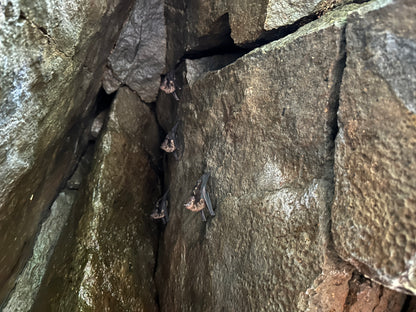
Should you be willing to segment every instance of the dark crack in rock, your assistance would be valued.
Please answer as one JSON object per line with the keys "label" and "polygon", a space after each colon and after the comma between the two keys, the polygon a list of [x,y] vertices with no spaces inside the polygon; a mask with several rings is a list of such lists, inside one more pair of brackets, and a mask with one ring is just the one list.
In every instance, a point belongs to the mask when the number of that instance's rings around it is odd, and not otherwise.
{"label": "dark crack in rock", "polygon": [[[171,208],[170,221],[165,229],[157,273],[161,310],[230,311],[296,311],[299,296],[309,288],[322,270],[323,250],[327,241],[329,216],[328,211],[333,198],[333,130],[336,120],[337,98],[334,94],[340,81],[345,56],[343,34],[347,17],[357,10],[369,10],[379,7],[380,2],[369,6],[354,5],[326,16],[299,29],[296,33],[252,51],[222,69],[205,73],[183,88],[179,110],[185,144],[184,154],[180,162],[170,162],[166,175],[171,194]],[[183,207],[195,182],[205,172],[212,173],[209,183],[210,195],[216,215],[205,223]]]}
{"label": "dark crack in rock", "polygon": [[148,153],[145,148],[150,137],[158,149],[158,128],[151,111],[129,88],[121,88],[118,92],[111,109],[107,125],[97,144],[93,167],[80,199],[76,203],[72,214],[57,246],[34,307],[31,311],[158,311],[155,285],[153,279],[158,233],[149,215],[153,208],[154,199],[160,197],[160,182],[150,163]]}

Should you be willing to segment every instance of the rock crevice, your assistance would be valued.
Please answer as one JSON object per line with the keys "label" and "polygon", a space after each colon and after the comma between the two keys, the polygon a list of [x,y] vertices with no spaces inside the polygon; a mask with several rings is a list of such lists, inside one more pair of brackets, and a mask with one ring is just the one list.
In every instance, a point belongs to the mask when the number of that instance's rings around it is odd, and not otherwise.
{"label": "rock crevice", "polygon": [[64,50],[60,49],[57,43],[53,37],[49,34],[46,28],[37,24],[33,21],[28,18],[26,14],[22,11],[20,11],[19,19],[22,19],[26,21],[30,24],[35,28],[39,30],[48,40],[48,43],[53,43],[54,48],[60,53],[66,57],[71,57],[71,56],[67,54]]}
{"label": "rock crevice", "polygon": [[[415,310],[416,301],[386,287],[411,294],[415,293],[415,258],[414,193],[415,104],[413,100],[415,55],[414,10],[411,0],[313,0],[303,1],[192,0],[114,0],[82,5],[84,0],[75,3],[76,11],[60,0],[23,4],[9,0],[7,6],[0,4],[1,51],[1,82],[0,135],[0,176],[10,177],[9,188],[0,188],[0,245],[6,252],[0,259],[0,298],[4,311],[246,311],[355,311],[400,312]],[[184,208],[198,179],[206,173],[211,174],[205,189],[216,211],[202,221],[200,215]],[[167,224],[150,219],[155,203],[167,189],[169,216]],[[162,153],[160,143],[176,124],[175,153]],[[31,260],[27,263],[6,303],[4,299],[27,261],[39,222],[43,221]],[[72,173],[87,145],[91,168],[88,174],[80,174],[84,159]],[[175,92],[167,87],[165,78],[174,82]],[[21,46],[22,57],[9,51]],[[23,124],[29,124],[33,137],[27,127],[15,132]],[[55,197],[50,213],[46,208]],[[112,17],[116,27],[108,27]]]}

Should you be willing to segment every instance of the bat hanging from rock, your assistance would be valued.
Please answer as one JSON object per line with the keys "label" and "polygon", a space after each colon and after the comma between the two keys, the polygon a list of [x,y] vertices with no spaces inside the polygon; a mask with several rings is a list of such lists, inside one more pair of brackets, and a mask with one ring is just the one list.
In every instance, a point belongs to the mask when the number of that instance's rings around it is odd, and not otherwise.
{"label": "bat hanging from rock", "polygon": [[174,70],[165,75],[162,79],[160,86],[160,89],[167,94],[173,94],[175,100],[179,101],[179,98],[176,93],[176,88],[177,88],[176,84],[176,80],[174,72]]}
{"label": "bat hanging from rock", "polygon": [[179,124],[179,120],[174,126],[168,133],[165,138],[160,147],[163,150],[168,153],[173,153],[174,156],[177,161],[180,157],[180,153],[184,150],[178,145],[180,145],[178,141],[177,129]]}
{"label": "bat hanging from rock", "polygon": [[155,208],[150,216],[152,219],[157,220],[162,220],[163,224],[167,223],[169,218],[168,211],[168,201],[167,196],[168,198],[169,188],[162,197],[156,202],[155,207]]}
{"label": "bat hanging from rock", "polygon": [[203,213],[204,208],[207,208],[211,216],[215,216],[210,198],[206,188],[207,183],[211,173],[205,173],[197,182],[192,192],[192,194],[188,201],[185,205],[185,208],[191,211],[196,212],[201,211],[202,221],[207,221],[204,212]]}

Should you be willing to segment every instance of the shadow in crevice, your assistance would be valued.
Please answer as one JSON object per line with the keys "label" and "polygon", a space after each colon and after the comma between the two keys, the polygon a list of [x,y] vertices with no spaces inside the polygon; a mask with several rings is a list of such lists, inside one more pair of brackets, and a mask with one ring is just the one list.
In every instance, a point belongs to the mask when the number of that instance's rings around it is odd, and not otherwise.
{"label": "shadow in crevice", "polygon": [[95,109],[94,112],[94,116],[98,115],[103,111],[109,110],[112,104],[117,93],[117,91],[113,92],[114,93],[108,94],[106,93],[103,87],[101,87],[97,94],[96,99],[94,105]]}
{"label": "shadow in crevice", "polygon": [[416,311],[416,296],[414,296],[408,295],[400,311],[401,312],[412,312]]}
{"label": "shadow in crevice", "polygon": [[198,43],[195,47],[185,52],[181,59],[181,61],[185,59],[197,59],[216,55],[225,54],[232,54],[236,53],[242,55],[250,51],[249,49],[242,47],[236,45],[231,37],[231,28],[229,22],[229,17],[228,13],[220,17],[215,23],[209,34],[203,36],[198,38]]}

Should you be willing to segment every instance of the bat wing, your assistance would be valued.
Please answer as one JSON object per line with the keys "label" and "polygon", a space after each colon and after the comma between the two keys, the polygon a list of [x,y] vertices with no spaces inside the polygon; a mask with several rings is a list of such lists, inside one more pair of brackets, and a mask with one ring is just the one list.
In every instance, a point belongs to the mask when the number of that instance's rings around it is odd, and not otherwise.
{"label": "bat wing", "polygon": [[212,204],[208,193],[206,190],[206,185],[210,176],[210,173],[205,173],[201,178],[202,181],[201,186],[201,193],[202,197],[204,200],[211,215],[212,216],[216,215],[215,214],[215,212],[213,210]]}

